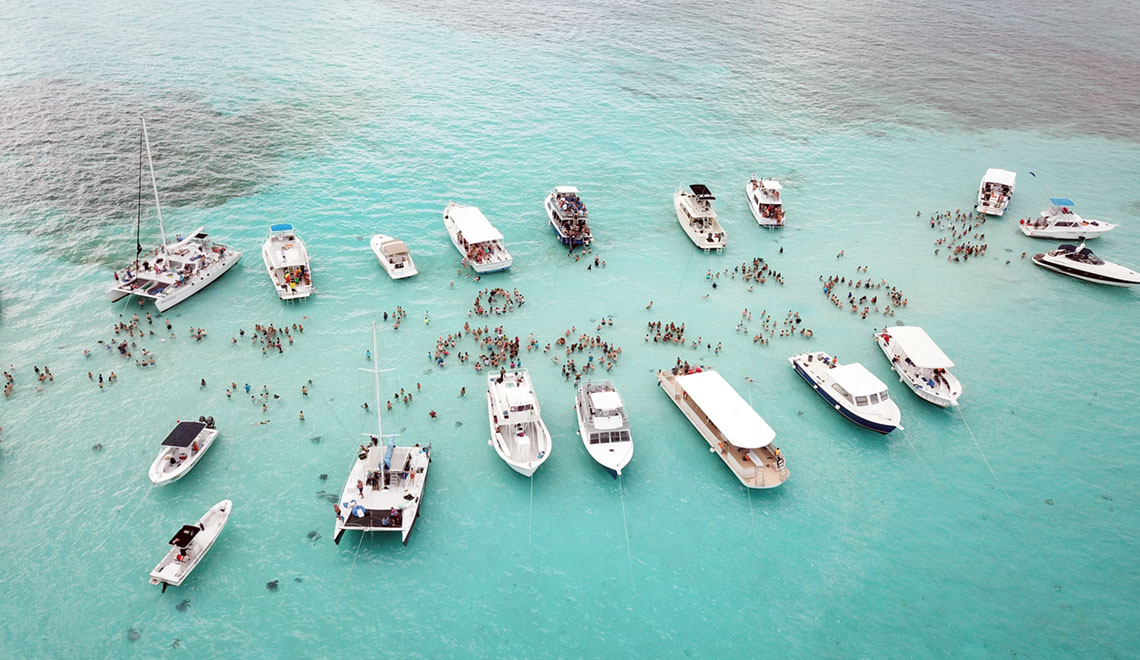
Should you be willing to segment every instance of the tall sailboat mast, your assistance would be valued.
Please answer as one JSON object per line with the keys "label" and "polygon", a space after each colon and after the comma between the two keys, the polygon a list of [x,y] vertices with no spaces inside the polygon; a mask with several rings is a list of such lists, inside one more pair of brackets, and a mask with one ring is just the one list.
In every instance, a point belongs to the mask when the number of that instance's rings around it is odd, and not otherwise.
{"label": "tall sailboat mast", "polygon": [[[377,433],[377,438],[383,440],[381,412],[381,397],[379,387],[379,375],[377,345],[376,330],[376,324],[374,320],[372,322],[372,351],[374,383],[375,401],[378,428]],[[380,463],[382,480],[381,483],[387,484],[387,471],[386,460],[381,459]],[[385,449],[385,459],[388,457]]]}
{"label": "tall sailboat mast", "polygon": [[152,158],[145,118],[140,116],[149,167],[151,181],[154,194],[162,241],[162,249],[165,254],[167,248],[167,243],[159,199]]}

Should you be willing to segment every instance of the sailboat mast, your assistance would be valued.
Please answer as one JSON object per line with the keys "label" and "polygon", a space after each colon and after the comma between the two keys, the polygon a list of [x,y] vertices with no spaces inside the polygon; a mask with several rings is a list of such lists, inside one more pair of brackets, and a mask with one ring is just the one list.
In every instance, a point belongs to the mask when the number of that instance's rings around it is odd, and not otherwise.
{"label": "sailboat mast", "polygon": [[[372,322],[372,352],[374,381],[375,403],[377,417],[378,431],[378,440],[383,440],[381,412],[381,397],[379,387],[379,375],[376,330],[376,324],[374,320]],[[382,477],[386,477],[387,468],[383,459],[380,462],[382,473]]]}
{"label": "sailboat mast", "polygon": [[145,117],[141,117],[143,133],[152,184],[160,228],[163,252],[165,253],[167,248],[167,243],[159,200],[152,158],[145,120]]}
{"label": "sailboat mast", "polygon": [[143,170],[143,135],[140,131],[140,145],[138,153],[138,182],[137,205],[136,230],[136,250],[135,271],[139,272],[139,258],[142,252],[141,239],[141,206],[142,192]]}

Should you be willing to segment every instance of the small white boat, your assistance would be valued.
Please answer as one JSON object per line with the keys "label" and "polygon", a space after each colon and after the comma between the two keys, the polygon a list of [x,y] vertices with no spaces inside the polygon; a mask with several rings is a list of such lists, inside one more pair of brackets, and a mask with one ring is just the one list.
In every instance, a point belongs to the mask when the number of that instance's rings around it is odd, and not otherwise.
{"label": "small white boat", "polygon": [[1086,281],[1117,286],[1131,286],[1140,283],[1140,273],[1121,265],[1104,261],[1083,244],[1079,245],[1063,244],[1047,253],[1037,253],[1032,258],[1033,262],[1042,267]]}
{"label": "small white boat", "polygon": [[210,549],[226,524],[231,513],[232,503],[229,499],[220,502],[213,507],[194,525],[184,525],[169,542],[172,548],[150,574],[150,584],[155,585],[162,584],[162,592],[169,586],[180,586]]}
{"label": "small white boat", "polygon": [[563,245],[573,246],[580,245],[588,245],[593,240],[588,221],[588,209],[580,198],[578,189],[570,186],[558,186],[545,198],[544,207],[550,224],[555,234]]}
{"label": "small white boat", "polygon": [[382,234],[376,234],[371,239],[370,244],[371,248],[379,262],[392,279],[400,279],[413,276],[418,273],[405,242]]}
{"label": "small white boat", "polygon": [[746,188],[746,194],[752,214],[761,227],[770,228],[784,227],[784,212],[782,208],[781,194],[782,186],[778,181],[771,179],[760,179],[753,174]]}
{"label": "small white boat", "polygon": [[1049,198],[1051,206],[1042,211],[1037,218],[1020,220],[1020,228],[1024,234],[1031,237],[1065,240],[1085,240],[1095,238],[1117,227],[1119,225],[1098,220],[1083,219],[1070,209],[1076,204],[1069,198]]}
{"label": "small white boat", "polygon": [[715,198],[706,186],[701,184],[691,184],[689,193],[682,188],[674,196],[674,205],[678,220],[686,234],[695,245],[706,252],[713,250],[720,252],[726,246],[726,235],[718,220],[712,202]]}
{"label": "small white boat", "polygon": [[989,168],[983,177],[979,186],[977,203],[979,211],[985,214],[999,216],[1003,215],[1009,203],[1015,188],[1016,176],[1015,172],[999,169]]}
{"label": "small white boat", "polygon": [[890,397],[887,386],[859,363],[851,363],[840,366],[835,359],[822,352],[815,352],[792,356],[789,360],[796,372],[826,401],[844,417],[862,427],[884,434],[901,428],[901,411]]}
{"label": "small white boat", "polygon": [[192,469],[211,446],[218,435],[212,417],[203,417],[197,422],[179,422],[162,443],[162,448],[149,470],[149,478],[156,486],[164,486],[177,481]]}
{"label": "small white boat", "polygon": [[454,245],[463,257],[465,263],[481,274],[502,271],[511,267],[513,259],[505,247],[502,234],[494,228],[477,207],[463,205],[450,201],[444,211],[444,223]]}
{"label": "small white boat", "polygon": [[500,370],[500,374],[489,375],[486,394],[491,435],[489,442],[503,461],[520,474],[529,478],[548,459],[552,448],[552,440],[548,430],[541,417],[540,408],[527,370],[513,371]]}
{"label": "small white boat", "polygon": [[269,235],[263,245],[263,260],[271,280],[280,299],[291,300],[306,298],[314,292],[306,247],[290,224],[275,224],[270,227]]}
{"label": "small white boat", "polygon": [[582,441],[590,456],[616,478],[633,457],[633,446],[628,418],[622,400],[613,383],[608,380],[597,383],[588,380],[578,390],[574,405]]}
{"label": "small white boat", "polygon": [[963,390],[962,383],[948,370],[955,365],[930,338],[922,328],[914,326],[897,326],[875,333],[876,343],[890,362],[892,370],[896,372],[902,382],[921,398],[940,407],[957,406]]}
{"label": "small white boat", "polygon": [[684,366],[656,372],[659,384],[709,445],[711,452],[717,454],[745,487],[757,489],[774,488],[784,483],[791,476],[780,449],[772,444],[776,433],[736,391],[715,371],[703,367],[688,368]]}

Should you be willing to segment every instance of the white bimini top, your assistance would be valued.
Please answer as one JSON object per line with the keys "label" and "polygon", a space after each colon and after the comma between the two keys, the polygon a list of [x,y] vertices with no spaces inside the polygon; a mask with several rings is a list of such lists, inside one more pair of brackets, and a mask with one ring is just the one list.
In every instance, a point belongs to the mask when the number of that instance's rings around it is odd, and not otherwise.
{"label": "white bimini top", "polygon": [[914,326],[897,326],[886,330],[892,342],[897,342],[900,349],[911,361],[915,366],[921,369],[947,369],[954,366],[953,361],[936,345],[922,328]]}
{"label": "white bimini top", "polygon": [[861,364],[857,363],[850,363],[830,369],[828,373],[832,380],[849,393],[852,397],[867,396],[880,393],[889,388]]}
{"label": "white bimini top", "polygon": [[1012,189],[1015,185],[1016,177],[1016,173],[1011,171],[994,168],[989,168],[986,172],[983,178],[983,182],[990,182],[1008,186]]}
{"label": "white bimini top", "polygon": [[758,449],[768,445],[775,439],[775,432],[736,391],[716,371],[705,371],[700,373],[676,376],[676,379],[688,396],[700,409],[731,444],[742,449]]}
{"label": "white bimini top", "polygon": [[502,233],[495,229],[477,207],[457,205],[450,210],[450,215],[458,231],[462,232],[464,239],[470,244],[474,244],[499,240],[503,239]]}

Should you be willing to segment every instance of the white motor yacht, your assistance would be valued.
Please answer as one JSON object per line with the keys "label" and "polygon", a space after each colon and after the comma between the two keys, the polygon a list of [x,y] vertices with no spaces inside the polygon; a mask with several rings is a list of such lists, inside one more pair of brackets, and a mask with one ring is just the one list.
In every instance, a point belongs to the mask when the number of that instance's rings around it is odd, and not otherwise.
{"label": "white motor yacht", "polygon": [[770,228],[784,227],[784,212],[782,208],[781,194],[782,186],[778,181],[771,179],[760,179],[753,174],[746,188],[746,194],[752,214],[761,227]]}
{"label": "white motor yacht", "polygon": [[228,521],[233,503],[228,499],[220,502],[213,507],[194,525],[184,525],[168,543],[172,547],[151,573],[149,582],[153,585],[161,584],[163,593],[170,586],[180,586],[210,549]]}
{"label": "white motor yacht", "polygon": [[540,408],[527,370],[513,371],[500,370],[498,374],[488,375],[486,394],[491,435],[489,442],[496,452],[512,469],[526,477],[532,477],[534,473],[549,457],[552,447],[552,439],[546,426],[541,417]]}
{"label": "white motor yacht", "polygon": [[269,234],[263,245],[263,260],[271,280],[280,299],[285,300],[293,300],[306,298],[314,292],[306,247],[290,224],[275,224],[270,227]]}
{"label": "white motor yacht", "polygon": [[406,244],[402,241],[383,234],[376,234],[371,238],[370,243],[371,248],[379,262],[392,279],[401,279],[413,276],[418,273]]}
{"label": "white motor yacht", "polygon": [[999,216],[1003,215],[1009,203],[1015,187],[1016,177],[1016,172],[999,169],[989,168],[983,177],[979,186],[977,203],[979,211],[985,214]]}
{"label": "white motor yacht", "polygon": [[494,228],[477,207],[449,202],[444,212],[444,223],[454,245],[463,257],[465,263],[481,274],[502,271],[511,267],[513,259],[505,247],[502,234]]}
{"label": "white motor yacht", "polygon": [[203,417],[197,422],[179,422],[163,441],[161,450],[149,470],[149,478],[156,486],[165,486],[178,480],[191,470],[212,445],[218,434],[212,417]]}
{"label": "white motor yacht", "polygon": [[592,236],[588,221],[588,209],[581,199],[577,188],[569,186],[558,186],[545,198],[544,205],[550,225],[562,244],[568,246],[589,245],[592,240]]}
{"label": "white motor yacht", "polygon": [[1121,265],[1105,261],[1094,253],[1081,242],[1080,246],[1069,244],[1062,244],[1058,248],[1045,253],[1035,254],[1032,258],[1033,262],[1042,267],[1086,281],[1117,286],[1130,286],[1140,283],[1140,273]]}
{"label": "white motor yacht", "polygon": [[791,476],[780,449],[772,444],[776,433],[736,391],[716,371],[702,367],[690,367],[686,365],[656,372],[661,387],[709,445],[711,452],[717,454],[745,487],[757,489],[774,488],[784,483]]}
{"label": "white motor yacht", "polygon": [[596,382],[587,380],[578,390],[574,405],[582,441],[590,456],[616,479],[633,456],[633,445],[627,414],[620,396],[611,380]]}
{"label": "white motor yacht", "polygon": [[674,205],[678,220],[686,234],[696,246],[707,252],[711,250],[722,251],[726,244],[726,235],[719,222],[712,204],[715,198],[706,186],[701,184],[692,184],[689,192],[681,188],[674,196]]}
{"label": "white motor yacht", "polygon": [[948,370],[955,365],[930,338],[922,328],[914,326],[898,326],[874,333],[876,342],[890,362],[892,370],[896,372],[902,382],[921,398],[940,407],[957,406],[963,390],[962,383]]}
{"label": "white motor yacht", "polygon": [[839,365],[837,360],[822,352],[814,352],[792,356],[789,360],[796,372],[829,404],[844,417],[862,427],[884,434],[901,428],[901,411],[890,397],[887,386],[859,363]]}
{"label": "white motor yacht", "polygon": [[1084,219],[1071,210],[1075,203],[1069,198],[1050,198],[1050,206],[1041,212],[1037,218],[1020,220],[1020,228],[1024,234],[1031,237],[1065,240],[1085,240],[1095,238],[1119,226],[1105,221]]}

